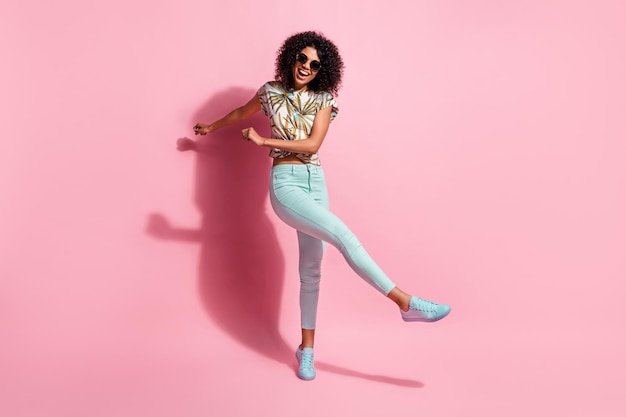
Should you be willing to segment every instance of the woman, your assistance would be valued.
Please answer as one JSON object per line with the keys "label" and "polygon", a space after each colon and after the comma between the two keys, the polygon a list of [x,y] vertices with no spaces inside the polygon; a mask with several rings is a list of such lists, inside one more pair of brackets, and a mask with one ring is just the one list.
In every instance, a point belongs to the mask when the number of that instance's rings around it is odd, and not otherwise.
{"label": "woman", "polygon": [[[242,137],[256,145],[270,148],[269,156],[274,158],[270,181],[270,198],[273,209],[280,219],[297,230],[299,249],[300,297],[302,340],[296,351],[299,378],[310,381],[316,377],[313,351],[320,280],[320,270],[325,241],[339,249],[352,269],[361,277],[398,306],[403,320],[410,321],[433,322],[445,317],[450,311],[450,306],[438,304],[405,293],[393,283],[369,256],[352,232],[328,208],[328,198],[324,175],[317,152],[322,144],[332,120],[336,117],[338,110],[334,97],[339,89],[343,72],[343,63],[335,45],[321,34],[314,32],[304,32],[290,36],[279,49],[276,61],[275,81],[264,84],[249,102],[210,124],[197,123],[194,127],[195,134],[205,135],[223,127],[246,120],[261,109],[270,119],[272,138],[263,138],[251,127],[242,130]],[[178,142],[178,149],[183,151],[193,149],[195,144],[191,139],[181,138]]]}

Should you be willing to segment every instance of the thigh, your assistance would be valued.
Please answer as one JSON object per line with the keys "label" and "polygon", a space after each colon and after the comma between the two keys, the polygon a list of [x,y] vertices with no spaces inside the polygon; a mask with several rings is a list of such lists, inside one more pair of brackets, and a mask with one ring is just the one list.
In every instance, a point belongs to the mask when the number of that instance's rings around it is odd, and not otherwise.
{"label": "thigh", "polygon": [[309,193],[314,201],[324,208],[329,210],[329,200],[326,182],[325,178],[324,173],[321,166],[310,166],[309,185]]}
{"label": "thigh", "polygon": [[313,196],[301,188],[296,186],[285,186],[271,189],[270,197],[273,209],[279,218],[287,224],[295,229],[313,237],[330,243],[334,246],[343,246],[341,243],[341,237],[351,233],[344,223],[326,207],[318,203]]}

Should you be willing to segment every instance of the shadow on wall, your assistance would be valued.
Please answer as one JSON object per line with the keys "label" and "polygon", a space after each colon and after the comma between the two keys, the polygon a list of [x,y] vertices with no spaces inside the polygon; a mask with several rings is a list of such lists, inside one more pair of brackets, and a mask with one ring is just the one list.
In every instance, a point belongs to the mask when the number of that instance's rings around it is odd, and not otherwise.
{"label": "shadow on wall", "polygon": [[[198,140],[198,152],[188,152],[180,157],[194,157],[196,161],[194,202],[202,214],[202,223],[198,231],[172,227],[164,216],[153,213],[148,222],[148,233],[163,240],[196,241],[202,246],[199,264],[199,293],[205,310],[212,320],[227,334],[242,344],[263,355],[278,361],[291,364],[293,353],[279,333],[279,316],[284,280],[284,261],[275,232],[265,209],[265,203],[268,195],[270,160],[267,155],[267,149],[257,147],[241,139],[240,129],[253,125],[262,135],[269,136],[269,123],[260,112],[244,123],[221,129]],[[199,121],[207,123],[218,119],[237,107],[244,104],[256,93],[251,89],[231,88],[212,97],[195,115],[189,126],[189,131]],[[176,138],[172,138],[172,152],[176,152]]]}
{"label": "shadow on wall", "polygon": [[[198,140],[197,152],[188,152],[180,157],[194,156],[196,160],[195,203],[202,214],[202,223],[199,229],[184,229],[172,227],[162,214],[152,214],[148,220],[148,233],[159,239],[198,242],[201,246],[199,266],[199,291],[205,310],[211,319],[226,333],[245,346],[267,357],[286,364],[296,371],[293,347],[288,345],[279,333],[279,316],[284,280],[284,259],[272,224],[265,210],[268,195],[270,162],[267,149],[258,147],[241,139],[241,129],[253,125],[262,136],[270,136],[268,119],[260,112],[246,122],[220,130]],[[247,101],[256,93],[250,89],[232,88],[211,98],[189,123],[189,132],[198,121],[214,121]],[[317,369],[341,375],[405,387],[420,388],[425,385],[419,381],[365,373],[318,361]],[[175,138],[172,139],[172,151],[176,152]]]}

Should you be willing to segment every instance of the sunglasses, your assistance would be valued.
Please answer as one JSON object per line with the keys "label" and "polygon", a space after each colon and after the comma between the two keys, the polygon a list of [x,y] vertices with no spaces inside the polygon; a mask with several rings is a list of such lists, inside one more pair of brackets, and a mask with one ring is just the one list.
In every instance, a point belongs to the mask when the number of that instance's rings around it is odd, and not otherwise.
{"label": "sunglasses", "polygon": [[[309,60],[308,56],[302,52],[298,53],[296,59],[301,65],[305,65]],[[316,60],[312,60],[310,63],[310,68],[312,71],[317,72],[321,69],[321,65],[320,61]]]}

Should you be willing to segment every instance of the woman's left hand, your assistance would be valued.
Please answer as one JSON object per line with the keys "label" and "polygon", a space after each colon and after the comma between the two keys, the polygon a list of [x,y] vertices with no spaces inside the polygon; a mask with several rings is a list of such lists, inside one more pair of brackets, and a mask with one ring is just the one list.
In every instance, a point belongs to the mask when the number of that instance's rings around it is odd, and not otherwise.
{"label": "woman's left hand", "polygon": [[253,127],[251,127],[242,130],[242,137],[246,140],[252,141],[253,142],[257,145],[259,146],[263,146],[264,142],[264,138],[263,138],[257,133]]}

